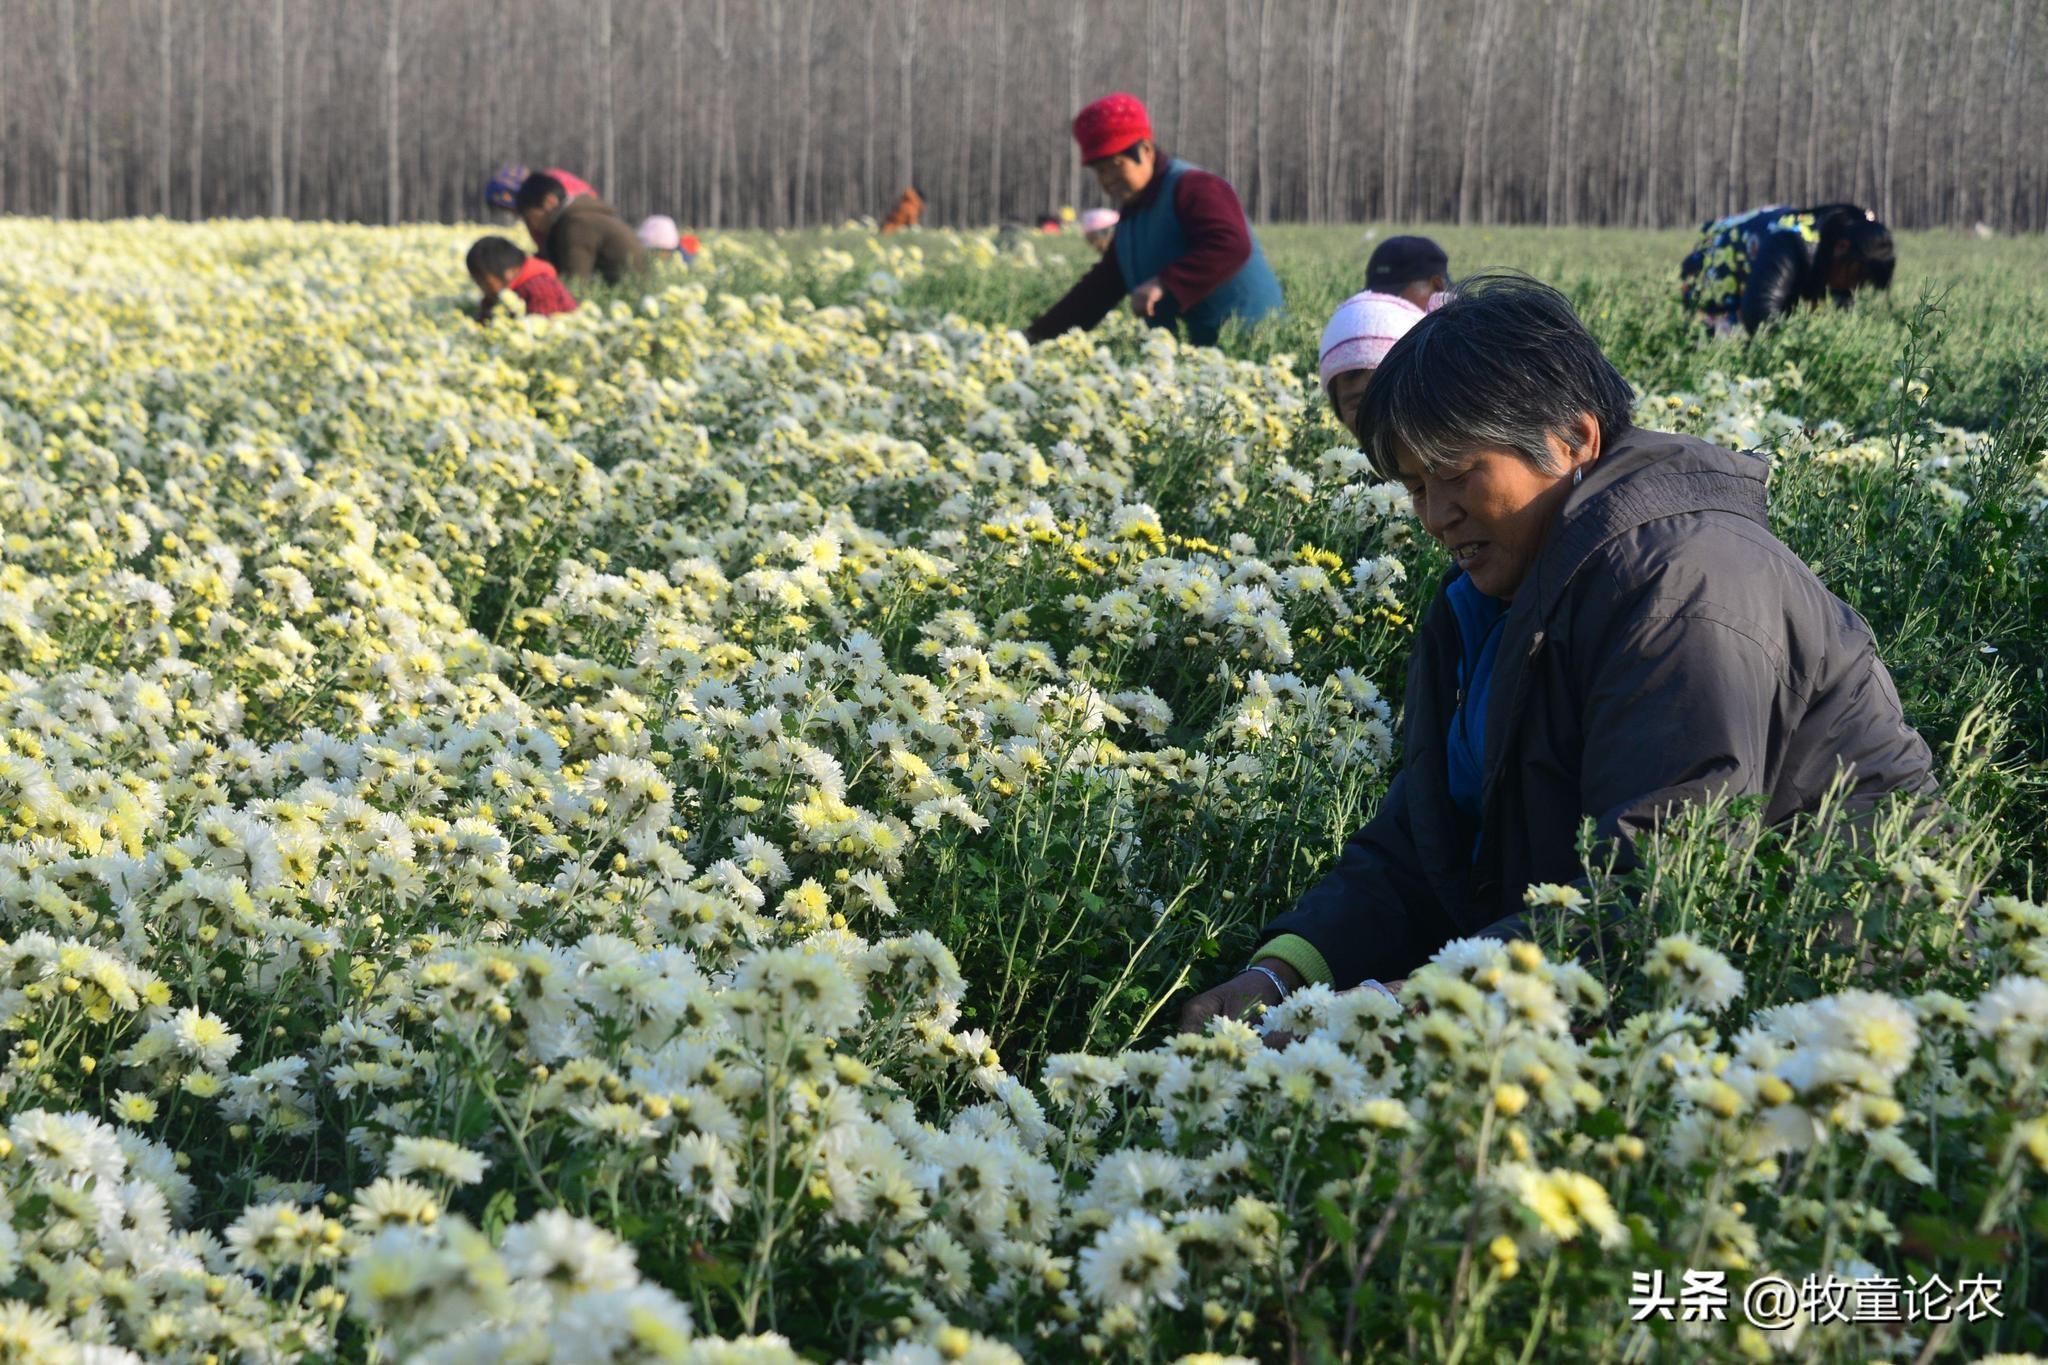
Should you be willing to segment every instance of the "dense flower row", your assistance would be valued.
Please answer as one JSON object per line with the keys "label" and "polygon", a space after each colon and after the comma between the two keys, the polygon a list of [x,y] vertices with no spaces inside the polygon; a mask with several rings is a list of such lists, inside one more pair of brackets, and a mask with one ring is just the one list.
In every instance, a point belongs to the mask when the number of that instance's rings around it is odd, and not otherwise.
{"label": "dense flower row", "polygon": [[[1629,1264],[1673,1245],[1736,1273],[1849,1269],[1899,1241],[1896,1213],[1960,1154],[1998,1175],[1966,1213],[1999,1227],[2048,1167],[2048,916],[2032,905],[1896,890],[1985,936],[1973,996],[1844,993],[1742,1014],[1743,976],[1713,949],[1675,935],[1647,959],[1658,1007],[1615,1018],[1603,981],[1528,944],[1453,943],[1392,1003],[1310,989],[1283,1007],[1284,1051],[1240,1024],[1138,1047],[1199,954],[1297,891],[1382,785],[1393,752],[1388,682],[1411,624],[1418,537],[1288,363],[1243,364],[1130,328],[1045,345],[894,303],[923,248],[790,255],[732,241],[635,302],[479,329],[457,310],[457,233],[3,224],[0,393],[0,1195],[0,1351],[93,1361],[375,1354],[437,1360],[794,1360],[792,1349],[892,1361],[1275,1354],[1315,1320],[1346,1345],[1404,1320],[1421,1356],[1545,1320],[1523,1288],[1611,1321]],[[1657,421],[1823,461],[1876,456],[1771,413],[1768,383],[1643,400]],[[1770,1335],[1723,1328],[1714,1349],[1887,1351],[1870,1329],[1817,1323]],[[1916,458],[1964,494],[1979,438],[1936,432]],[[982,236],[932,247],[1034,269]]]}

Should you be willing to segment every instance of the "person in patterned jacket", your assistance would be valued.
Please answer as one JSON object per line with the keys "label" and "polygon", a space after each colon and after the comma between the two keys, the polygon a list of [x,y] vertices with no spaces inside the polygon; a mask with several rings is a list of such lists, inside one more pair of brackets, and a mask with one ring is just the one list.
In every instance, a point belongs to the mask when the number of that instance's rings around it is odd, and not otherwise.
{"label": "person in patterned jacket", "polygon": [[1791,311],[1797,302],[1817,303],[1826,294],[1839,306],[1847,306],[1855,290],[1867,286],[1888,289],[1896,264],[1891,232],[1870,211],[1846,202],[1802,209],[1778,205],[1752,210],[1702,224],[1703,241],[1681,264],[1681,300],[1716,334],[1730,334],[1738,324],[1753,334],[1762,323]]}
{"label": "person in patterned jacket", "polygon": [[[517,191],[530,174],[529,168],[520,164],[504,164],[495,169],[485,186],[485,200],[488,208],[509,213],[516,212]],[[562,168],[543,168],[542,173],[552,177],[563,186],[568,198],[587,197],[593,199],[600,197],[592,186]]]}

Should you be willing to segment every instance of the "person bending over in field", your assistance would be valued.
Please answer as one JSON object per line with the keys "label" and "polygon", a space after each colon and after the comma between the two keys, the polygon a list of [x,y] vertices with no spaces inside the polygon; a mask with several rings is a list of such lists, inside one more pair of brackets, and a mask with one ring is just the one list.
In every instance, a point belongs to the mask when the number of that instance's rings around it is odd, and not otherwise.
{"label": "person bending over in field", "polygon": [[530,257],[507,238],[493,235],[479,239],[468,251],[466,259],[467,270],[483,294],[477,320],[487,323],[495,311],[501,294],[509,291],[520,299],[528,314],[543,315],[573,312],[579,305],[560,281],[554,268],[538,257]]}
{"label": "person bending over in field", "polygon": [[1127,297],[1133,313],[1156,327],[1180,327],[1195,344],[1214,344],[1224,323],[1234,317],[1250,323],[1281,310],[1282,291],[1247,222],[1235,190],[1220,177],[1160,151],[1154,143],[1148,113],[1135,97],[1119,91],[1088,105],[1074,119],[1073,130],[1082,158],[1104,191],[1121,206],[1112,247],[1058,302],[1028,325],[1026,337],[1036,343],[1077,327],[1092,328]]}
{"label": "person bending over in field", "polygon": [[1343,301],[1333,314],[1324,331],[1320,345],[1319,372],[1325,393],[1342,425],[1364,440],[1356,421],[1361,401],[1374,373],[1394,343],[1425,316],[1426,309],[1401,296],[1368,290]]}
{"label": "person bending over in field", "polygon": [[[485,187],[485,202],[492,209],[509,213],[516,212],[517,191],[531,173],[525,165],[507,164],[495,168]],[[598,198],[596,191],[588,183],[560,168],[543,168],[543,173],[553,178],[563,186],[567,198],[571,200],[581,197]]]}
{"label": "person bending over in field", "polygon": [[1716,334],[1731,334],[1738,324],[1753,334],[1764,322],[1789,312],[1801,301],[1814,304],[1828,294],[1839,308],[1848,306],[1857,288],[1889,289],[1895,266],[1895,249],[1890,231],[1871,212],[1852,204],[1832,204],[1803,210],[1774,205],[1702,224],[1703,240],[1683,261],[1680,272],[1682,301]]}
{"label": "person bending over in field", "polygon": [[1079,224],[1084,240],[1099,254],[1108,251],[1113,242],[1119,215],[1115,209],[1097,207],[1089,209],[1080,216]]}
{"label": "person bending over in field", "polygon": [[1327,324],[1321,341],[1319,367],[1325,393],[1343,426],[1357,434],[1355,415],[1373,370],[1394,342],[1430,309],[1449,297],[1448,256],[1432,239],[1416,236],[1395,236],[1379,244],[1368,261],[1366,289],[1343,302]]}
{"label": "person bending over in field", "polygon": [[1908,724],[1866,625],[1767,528],[1765,458],[1631,425],[1633,393],[1558,291],[1505,272],[1470,279],[1391,347],[1364,395],[1359,420],[1373,468],[1404,485],[1423,529],[1453,557],[1413,645],[1405,694],[1402,763],[1373,818],[1348,840],[1336,865],[1287,913],[1265,926],[1250,968],[1185,1004],[1182,1027],[1278,1001],[1307,981],[1346,987],[1401,978],[1459,936],[1528,937],[1522,896],[1528,885],[1582,880],[1576,834],[1588,816],[1624,871],[1636,861],[1634,842],[1676,805],[1721,796],[1760,795],[1770,822],[1815,810],[1844,763],[1851,809],[1868,808],[1889,792],[1933,792],[1930,749]]}
{"label": "person bending over in field", "polygon": [[1425,312],[1451,288],[1448,258],[1443,248],[1431,238],[1421,236],[1397,235],[1380,242],[1368,259],[1365,282],[1365,291],[1399,296]]}
{"label": "person bending over in field", "polygon": [[879,229],[879,235],[886,235],[918,226],[926,203],[924,196],[914,184],[903,189]]}
{"label": "person bending over in field", "polygon": [[651,215],[643,220],[636,230],[636,237],[653,260],[674,260],[687,267],[693,264],[700,249],[700,241],[694,233],[682,233],[674,219],[666,215]]}
{"label": "person bending over in field", "polygon": [[644,253],[632,228],[603,200],[586,197],[571,198],[557,179],[545,173],[534,173],[522,183],[516,197],[516,208],[538,248],[538,256],[549,263],[564,280],[578,280],[596,274],[611,284],[644,267]]}

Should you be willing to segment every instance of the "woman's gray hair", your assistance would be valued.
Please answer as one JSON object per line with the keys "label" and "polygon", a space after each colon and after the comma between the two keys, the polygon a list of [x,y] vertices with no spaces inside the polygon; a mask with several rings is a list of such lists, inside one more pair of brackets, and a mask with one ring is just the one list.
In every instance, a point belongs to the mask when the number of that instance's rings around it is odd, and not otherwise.
{"label": "woman's gray hair", "polygon": [[1631,427],[1635,393],[1588,332],[1562,293],[1518,271],[1484,271],[1458,283],[1452,299],[1417,323],[1390,349],[1368,386],[1355,421],[1372,468],[1388,479],[1397,478],[1399,452],[1427,473],[1455,465],[1480,448],[1511,448],[1549,475],[1565,472],[1545,439],[1553,433],[1571,442],[1583,415],[1593,415],[1605,447]]}

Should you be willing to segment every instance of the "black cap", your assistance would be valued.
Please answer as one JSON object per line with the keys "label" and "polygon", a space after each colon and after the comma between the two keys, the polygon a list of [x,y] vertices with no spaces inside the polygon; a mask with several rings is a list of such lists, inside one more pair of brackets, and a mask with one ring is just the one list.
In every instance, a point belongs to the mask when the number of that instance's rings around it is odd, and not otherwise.
{"label": "black cap", "polygon": [[1380,292],[1394,292],[1413,282],[1441,274],[1448,277],[1448,257],[1442,248],[1430,238],[1412,235],[1400,235],[1385,239],[1373,252],[1368,263],[1365,282],[1368,289]]}

